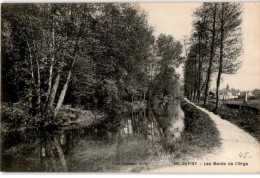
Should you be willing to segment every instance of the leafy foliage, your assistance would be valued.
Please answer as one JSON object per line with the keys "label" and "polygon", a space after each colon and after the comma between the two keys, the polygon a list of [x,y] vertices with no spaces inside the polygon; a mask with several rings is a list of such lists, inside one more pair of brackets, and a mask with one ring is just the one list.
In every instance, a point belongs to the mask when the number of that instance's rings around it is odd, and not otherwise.
{"label": "leafy foliage", "polygon": [[241,27],[240,27],[242,20],[241,16],[242,12],[242,7],[240,3],[227,3],[224,2],[220,3],[204,3],[199,7],[198,7],[194,13],[193,29],[189,44],[189,52],[186,60],[184,73],[185,77],[184,84],[185,95],[191,100],[200,102],[201,94],[204,93],[204,104],[207,102],[212,73],[218,73],[216,84],[217,91],[216,93],[217,97],[216,108],[218,107],[218,92],[221,80],[221,76],[223,73],[228,74],[233,74],[240,68],[241,62],[238,58],[243,52],[241,36]]}

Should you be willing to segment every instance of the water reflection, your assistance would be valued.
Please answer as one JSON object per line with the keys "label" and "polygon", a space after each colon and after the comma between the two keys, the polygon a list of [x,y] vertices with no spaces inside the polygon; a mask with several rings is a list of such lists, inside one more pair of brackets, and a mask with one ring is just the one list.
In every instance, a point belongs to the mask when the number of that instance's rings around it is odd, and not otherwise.
{"label": "water reflection", "polygon": [[167,139],[167,141],[174,142],[179,138],[184,127],[184,114],[180,106],[180,102],[177,98],[176,100],[166,100],[168,101],[157,100],[152,106],[147,109],[141,109],[137,111],[133,111],[124,115],[124,119],[123,130],[124,136],[128,136],[133,135],[146,138],[153,141],[160,139]]}
{"label": "water reflection", "polygon": [[[87,128],[62,130],[56,133],[53,133],[58,139],[64,153],[68,167],[68,171],[95,171],[110,170],[118,167],[118,164],[140,164],[152,154],[160,154],[161,145],[161,141],[172,143],[177,139],[181,137],[181,133],[183,129],[183,113],[180,107],[180,100],[160,101],[159,99],[155,104],[145,108],[146,109],[137,109],[123,114],[116,119],[113,118],[107,119],[102,122]],[[5,170],[28,171],[59,171],[63,170],[61,166],[59,158],[53,148],[53,144],[50,139],[41,147],[36,143],[36,149],[32,151],[27,151],[28,155],[23,151],[20,158],[12,158],[12,161],[5,166]],[[11,157],[15,154],[6,154],[5,157]],[[39,151],[42,155],[39,157]]]}

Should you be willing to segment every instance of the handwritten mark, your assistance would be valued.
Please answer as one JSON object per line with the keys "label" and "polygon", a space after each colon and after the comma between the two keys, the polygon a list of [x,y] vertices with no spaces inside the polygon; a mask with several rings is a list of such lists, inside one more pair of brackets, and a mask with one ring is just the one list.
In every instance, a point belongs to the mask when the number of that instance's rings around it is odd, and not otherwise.
{"label": "handwritten mark", "polygon": [[249,152],[240,152],[239,155],[240,158],[251,158],[251,155],[250,157]]}

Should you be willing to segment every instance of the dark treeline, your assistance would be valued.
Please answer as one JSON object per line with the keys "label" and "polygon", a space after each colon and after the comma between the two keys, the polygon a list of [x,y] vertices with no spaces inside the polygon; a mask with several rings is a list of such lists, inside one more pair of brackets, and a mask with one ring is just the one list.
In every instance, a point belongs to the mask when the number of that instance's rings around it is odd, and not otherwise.
{"label": "dark treeline", "polygon": [[[51,125],[48,129],[52,131],[58,128],[54,126],[62,122],[57,116],[60,110],[64,104],[85,109],[104,112],[112,118],[117,118],[125,104],[137,101],[152,101],[156,98],[162,99],[167,96],[179,97],[178,75],[173,70],[182,63],[182,45],[171,36],[161,34],[157,39],[153,35],[153,28],[148,25],[145,13],[135,4],[123,3],[111,3],[105,4],[92,3],[88,4],[2,4],[2,47],[2,99],[5,112],[2,118],[3,127],[7,130],[33,126],[40,130]],[[39,145],[45,144],[43,142],[51,141],[56,149],[64,170],[66,170],[66,162],[57,138],[52,134],[39,134],[44,136]]]}
{"label": "dark treeline", "polygon": [[242,52],[241,27],[240,27],[242,20],[241,16],[242,12],[242,7],[240,3],[204,3],[199,8],[195,10],[193,17],[194,17],[192,34],[189,41],[189,50],[185,64],[184,81],[185,95],[191,100],[199,103],[202,99],[205,105],[208,101],[208,97],[212,79],[214,74],[217,73],[216,86],[216,112],[219,106],[219,88],[222,74],[232,74],[236,72],[242,64],[238,59]]}
{"label": "dark treeline", "polygon": [[4,4],[2,13],[3,23],[3,46],[3,100],[5,102],[28,102],[31,106],[34,113],[42,112],[43,113],[48,110],[53,110],[56,114],[64,103],[75,105],[90,105],[89,107],[110,107],[112,108],[102,108],[106,110],[116,109],[122,98],[126,98],[137,91],[146,89],[147,84],[143,81],[147,81],[148,73],[149,52],[150,46],[154,43],[153,30],[147,23],[144,15],[138,7],[128,4],[36,4],[12,5]]}

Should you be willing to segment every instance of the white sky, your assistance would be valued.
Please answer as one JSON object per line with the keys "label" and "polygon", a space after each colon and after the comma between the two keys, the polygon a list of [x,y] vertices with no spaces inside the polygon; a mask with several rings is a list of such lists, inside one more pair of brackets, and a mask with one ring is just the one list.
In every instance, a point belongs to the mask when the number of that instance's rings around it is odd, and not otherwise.
{"label": "white sky", "polygon": [[[244,11],[242,18],[243,18],[242,26],[244,48],[244,52],[239,59],[243,61],[243,65],[236,74],[223,76],[223,81],[221,84],[221,88],[225,87],[228,83],[230,87],[242,90],[252,90],[256,88],[260,88],[260,2],[256,3],[243,3]],[[148,20],[149,24],[155,27],[155,35],[159,35],[161,33],[170,34],[176,39],[182,41],[184,36],[188,36],[191,34],[192,26],[192,14],[195,9],[201,4],[199,3],[139,3],[140,7],[145,10],[148,16]],[[212,88],[215,88],[215,79],[212,82]]]}

